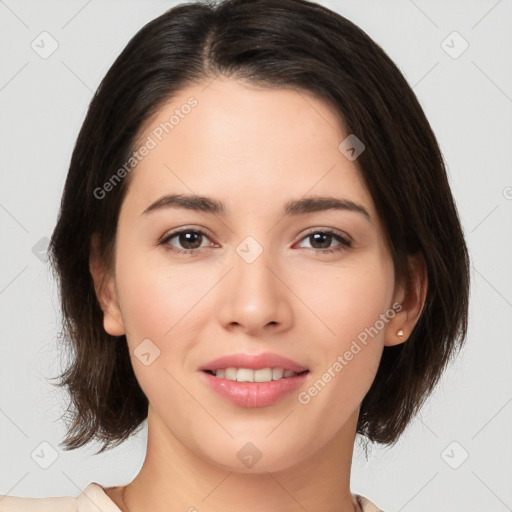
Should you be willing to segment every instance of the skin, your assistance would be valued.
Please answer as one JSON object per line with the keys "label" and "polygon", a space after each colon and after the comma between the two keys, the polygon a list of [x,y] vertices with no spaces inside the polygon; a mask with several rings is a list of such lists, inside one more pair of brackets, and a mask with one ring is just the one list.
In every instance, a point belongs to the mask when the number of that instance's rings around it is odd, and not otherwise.
{"label": "skin", "polygon": [[[267,89],[233,79],[219,78],[184,89],[142,127],[141,140],[193,95],[199,103],[132,171],[130,186],[120,212],[117,232],[114,274],[102,267],[93,251],[90,266],[104,314],[104,329],[115,337],[126,333],[135,374],[149,401],[147,454],[141,471],[130,484],[105,489],[122,511],[236,511],[357,511],[350,489],[350,469],[360,404],[371,385],[385,345],[404,343],[417,321],[425,299],[426,280],[423,262],[411,258],[416,280],[409,294],[395,283],[395,273],[380,220],[356,165],[337,149],[348,134],[330,105],[302,91]],[[257,354],[268,350],[293,359],[310,370],[303,387],[270,407],[244,408],[227,402],[205,385],[198,367],[217,357],[238,352]],[[307,405],[298,402],[297,393],[308,389],[351,345],[352,341],[397,302],[404,306]],[[228,212],[225,217],[182,209],[164,209],[143,215],[145,208],[167,193],[199,194],[224,202]],[[315,196],[332,196],[348,199],[365,207],[371,220],[354,211],[330,210],[283,218],[282,207],[289,200]],[[181,236],[168,240],[167,247],[196,250],[194,255],[175,254],[158,243],[164,236],[183,226],[206,233],[194,245]],[[264,252],[249,264],[235,250],[248,235],[255,239]],[[147,367],[133,353],[145,338],[159,348],[161,354]],[[261,452],[261,459],[251,468],[241,463],[236,453],[249,441]],[[346,248],[334,237],[316,241],[307,230],[332,228],[353,242]],[[332,254],[321,253],[324,248],[342,249]]]}

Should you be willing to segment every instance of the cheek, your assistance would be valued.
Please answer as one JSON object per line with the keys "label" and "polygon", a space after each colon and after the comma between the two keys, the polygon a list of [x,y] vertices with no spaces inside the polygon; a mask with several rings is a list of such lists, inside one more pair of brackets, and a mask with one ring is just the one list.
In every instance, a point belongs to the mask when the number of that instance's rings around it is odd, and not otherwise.
{"label": "cheek", "polygon": [[[340,268],[333,268],[327,273],[324,268],[302,280],[301,285],[300,297],[304,297],[304,302],[318,317],[318,325],[322,335],[317,338],[325,350],[330,347],[338,349],[376,323],[382,314],[390,308],[394,289],[394,275],[392,266],[385,260],[380,261],[376,258],[366,258],[370,261]],[[379,321],[381,335],[385,330]]]}
{"label": "cheek", "polygon": [[[350,268],[338,269],[327,278],[324,273],[319,272],[315,280],[305,282],[301,297],[305,297],[304,301],[319,318],[314,323],[317,327],[317,332],[310,350],[312,360],[316,360],[315,374],[311,385],[302,396],[297,397],[300,404],[306,405],[311,404],[317,410],[329,409],[339,414],[338,418],[357,407],[364,397],[373,382],[380,360],[384,344],[387,325],[394,315],[394,311],[390,309],[392,300],[394,277],[392,266],[388,261],[375,259],[373,263]],[[307,294],[308,285],[313,282],[317,285],[314,292],[310,290]]]}
{"label": "cheek", "polygon": [[137,240],[126,237],[124,241],[120,240],[116,265],[116,275],[123,316],[129,339],[133,345],[147,337],[161,343],[165,340],[172,340],[174,334],[180,331],[190,320],[189,314],[196,308],[207,289],[213,285],[213,280],[192,264],[187,267],[172,265],[161,248],[143,249],[137,250]]}
{"label": "cheek", "polygon": [[124,240],[120,235],[116,265],[116,278],[121,308],[134,371],[141,386],[148,397],[157,399],[158,395],[165,390],[170,397],[182,395],[182,391],[171,376],[179,378],[189,370],[187,358],[195,339],[194,333],[199,330],[206,320],[211,318],[204,309],[207,301],[203,300],[208,291],[214,286],[218,279],[213,273],[193,264],[182,266],[171,265],[163,253],[156,255],[143,250],[136,252],[136,240],[132,240],[127,236]]}

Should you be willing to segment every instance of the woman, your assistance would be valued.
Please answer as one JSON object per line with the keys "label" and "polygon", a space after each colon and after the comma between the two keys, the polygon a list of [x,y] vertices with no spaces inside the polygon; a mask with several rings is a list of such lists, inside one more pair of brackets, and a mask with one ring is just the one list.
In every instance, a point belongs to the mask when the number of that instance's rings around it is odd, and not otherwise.
{"label": "woman", "polygon": [[147,421],[148,441],[145,463],[132,483],[106,488],[93,481],[78,497],[36,498],[2,497],[0,510],[42,510],[185,511],[247,510],[378,511],[376,503],[350,491],[350,470],[356,433],[381,444],[394,444],[436,384],[451,355],[462,345],[467,327],[469,268],[467,250],[439,147],[415,95],[393,62],[360,28],[334,12],[305,0],[228,0],[217,4],[193,3],[176,6],[145,26],[129,43],[104,78],[90,106],[74,150],[50,249],[60,286],[65,334],[74,351],[74,362],[61,377],[72,398],[71,424],[63,446],[70,451],[100,439],[104,450],[127,439]]}

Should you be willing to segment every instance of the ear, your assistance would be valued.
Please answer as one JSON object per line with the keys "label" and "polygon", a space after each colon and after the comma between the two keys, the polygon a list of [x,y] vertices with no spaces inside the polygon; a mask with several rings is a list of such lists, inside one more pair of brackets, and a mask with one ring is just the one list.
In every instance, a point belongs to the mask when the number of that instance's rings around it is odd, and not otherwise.
{"label": "ear", "polygon": [[406,341],[420,318],[425,303],[428,286],[428,278],[425,260],[420,252],[409,257],[409,262],[412,272],[411,279],[409,286],[401,284],[395,293],[394,302],[401,305],[401,310],[395,309],[396,313],[387,325],[385,344],[387,346],[392,346],[400,344]]}
{"label": "ear", "polygon": [[97,299],[103,312],[103,323],[105,331],[112,336],[120,336],[126,333],[125,326],[118,300],[117,291],[114,277],[104,266],[101,260],[99,250],[99,238],[97,233],[93,233],[91,240],[91,248],[89,262],[89,268],[93,279]]}

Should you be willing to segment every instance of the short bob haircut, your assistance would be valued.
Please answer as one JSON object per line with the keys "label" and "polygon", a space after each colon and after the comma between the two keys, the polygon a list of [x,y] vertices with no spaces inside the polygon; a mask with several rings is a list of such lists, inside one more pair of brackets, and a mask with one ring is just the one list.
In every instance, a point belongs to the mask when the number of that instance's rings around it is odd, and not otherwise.
{"label": "short bob haircut", "polygon": [[148,23],[132,38],[106,74],[92,100],[74,148],[63,193],[58,220],[50,242],[49,258],[58,278],[63,320],[62,332],[63,348],[70,351],[69,366],[60,376],[59,386],[65,386],[71,399],[64,415],[69,422],[63,449],[71,451],[97,439],[105,444],[98,453],[127,439],[147,419],[149,402],[135,377],[125,336],[113,337],[103,330],[103,316],[89,268],[92,234],[98,234],[99,253],[107,269],[113,270],[116,230],[121,204],[131,181],[129,173],[101,200],[96,192],[130,159],[144,123],[183,88],[223,76],[269,88],[303,91],[327,102],[339,116],[344,128],[364,142],[365,149],[355,162],[384,225],[386,243],[393,258],[396,281],[410,287],[412,270],[407,257],[420,252],[426,263],[429,287],[421,315],[407,342],[385,348],[374,382],[361,404],[357,433],[376,443],[394,444],[435,387],[445,367],[462,346],[467,334],[469,290],[469,257],[440,148],[416,96],[391,58],[362,30],[339,14],[307,0],[206,0],[177,5]]}

